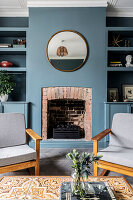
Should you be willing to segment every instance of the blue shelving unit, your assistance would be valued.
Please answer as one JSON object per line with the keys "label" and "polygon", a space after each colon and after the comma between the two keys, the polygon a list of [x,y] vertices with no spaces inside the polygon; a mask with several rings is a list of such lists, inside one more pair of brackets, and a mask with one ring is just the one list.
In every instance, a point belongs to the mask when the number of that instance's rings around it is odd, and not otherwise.
{"label": "blue shelving unit", "polygon": [[[10,47],[8,48],[0,48],[0,62],[3,61],[8,61],[13,63],[14,64],[13,67],[0,67],[0,70],[6,70],[10,73],[14,74],[15,75],[14,78],[16,82],[16,86],[13,91],[9,96],[9,101],[8,101],[17,103],[22,102],[26,102],[26,75],[27,71],[26,64],[26,60],[27,48],[21,48],[17,47],[17,48]],[[20,39],[26,40],[26,37],[28,28],[10,27],[1,27],[0,30],[0,43],[6,43],[13,44],[13,40]]]}
{"label": "blue shelving unit", "polygon": [[[114,113],[132,113],[133,111],[133,102],[123,102],[123,85],[133,85],[133,67],[125,67],[126,60],[125,59],[126,55],[130,55],[129,54],[133,55],[133,27],[107,27],[107,31],[106,29],[107,35],[107,65],[106,69],[107,75],[107,88],[118,88],[119,96],[119,101],[117,102],[106,102],[104,103],[105,109],[105,128],[111,128],[112,121]],[[131,39],[131,46],[127,47],[123,46],[124,42],[123,42],[121,47],[111,47],[110,44],[110,38],[112,38],[113,34],[117,37],[120,33],[120,38],[124,37],[123,38],[123,40],[125,40],[129,38],[130,41]],[[109,67],[110,61],[121,61],[123,66],[123,67]]]}

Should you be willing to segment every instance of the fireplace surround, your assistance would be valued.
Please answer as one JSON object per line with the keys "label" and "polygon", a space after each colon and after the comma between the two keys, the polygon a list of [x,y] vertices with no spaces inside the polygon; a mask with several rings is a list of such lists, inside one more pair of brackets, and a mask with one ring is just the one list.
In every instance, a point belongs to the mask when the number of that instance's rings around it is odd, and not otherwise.
{"label": "fireplace surround", "polygon": [[[75,87],[44,87],[46,88],[42,88],[42,136],[43,140],[46,140],[50,138],[48,134],[49,124],[49,104],[54,102],[54,104],[57,100],[61,100],[61,102],[67,102],[69,105],[71,100],[76,106],[76,102],[84,102],[84,112],[83,109],[80,110],[79,115],[76,113],[76,123],[78,123],[79,127],[81,127],[84,131],[85,139],[89,141],[91,140],[91,128],[92,104],[92,90],[91,88]],[[55,109],[56,110],[58,110],[59,109],[58,105]],[[83,117],[80,116],[82,115],[81,113],[83,112]],[[73,120],[72,123],[75,123]]]}

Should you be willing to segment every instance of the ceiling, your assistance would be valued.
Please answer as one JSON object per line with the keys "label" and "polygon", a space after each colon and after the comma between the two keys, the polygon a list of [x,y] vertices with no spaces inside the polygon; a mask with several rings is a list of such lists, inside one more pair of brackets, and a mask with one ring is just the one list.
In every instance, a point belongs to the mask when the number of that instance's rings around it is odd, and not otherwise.
{"label": "ceiling", "polygon": [[133,0],[0,0],[0,17],[22,17],[27,16],[28,18],[28,7],[95,7],[93,6],[99,7],[100,5],[103,6],[103,5],[106,6],[108,1],[107,12],[107,16],[126,17],[133,17]]}
{"label": "ceiling", "polygon": [[118,17],[133,17],[133,0],[108,0],[107,15],[107,16]]}
{"label": "ceiling", "polygon": [[0,0],[0,17],[11,17],[24,16],[28,16],[27,1],[28,0]]}

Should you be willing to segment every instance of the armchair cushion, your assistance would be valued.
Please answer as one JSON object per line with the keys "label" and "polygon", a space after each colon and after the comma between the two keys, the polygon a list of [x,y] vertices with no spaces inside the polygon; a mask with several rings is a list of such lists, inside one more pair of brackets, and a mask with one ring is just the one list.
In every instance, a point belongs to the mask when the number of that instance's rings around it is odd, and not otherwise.
{"label": "armchair cushion", "polygon": [[102,150],[100,150],[98,154],[100,155],[104,155],[103,156],[100,160],[102,160],[113,163],[126,166],[128,167],[132,167],[133,169],[133,148],[124,148],[116,146],[111,146],[110,144],[110,146]]}
{"label": "armchair cushion", "polygon": [[12,147],[0,148],[0,166],[4,166],[8,165],[15,164],[28,161],[35,160],[36,158],[36,151],[28,146],[26,143],[25,145],[21,145]]}
{"label": "armchair cushion", "polygon": [[19,113],[0,113],[0,148],[5,147],[7,147],[17,145],[21,145],[26,143],[25,123],[24,115]]}
{"label": "armchair cushion", "polygon": [[123,113],[118,113],[114,115],[112,125],[110,141],[110,145],[118,146],[122,147],[133,148],[133,114]]}

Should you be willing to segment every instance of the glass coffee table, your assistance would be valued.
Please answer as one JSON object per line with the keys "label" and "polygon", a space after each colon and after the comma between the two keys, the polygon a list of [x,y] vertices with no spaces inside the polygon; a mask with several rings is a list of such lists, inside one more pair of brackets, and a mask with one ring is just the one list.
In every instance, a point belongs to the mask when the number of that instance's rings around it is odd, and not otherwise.
{"label": "glass coffee table", "polygon": [[73,196],[72,189],[72,185],[71,183],[73,182],[64,182],[63,184],[62,182],[61,189],[60,200],[83,200],[81,199],[85,200],[89,199],[89,200],[93,199],[94,200],[116,200],[116,199],[112,190],[108,182],[86,182],[84,183],[86,191],[86,194],[84,198],[80,198],[74,195]]}

